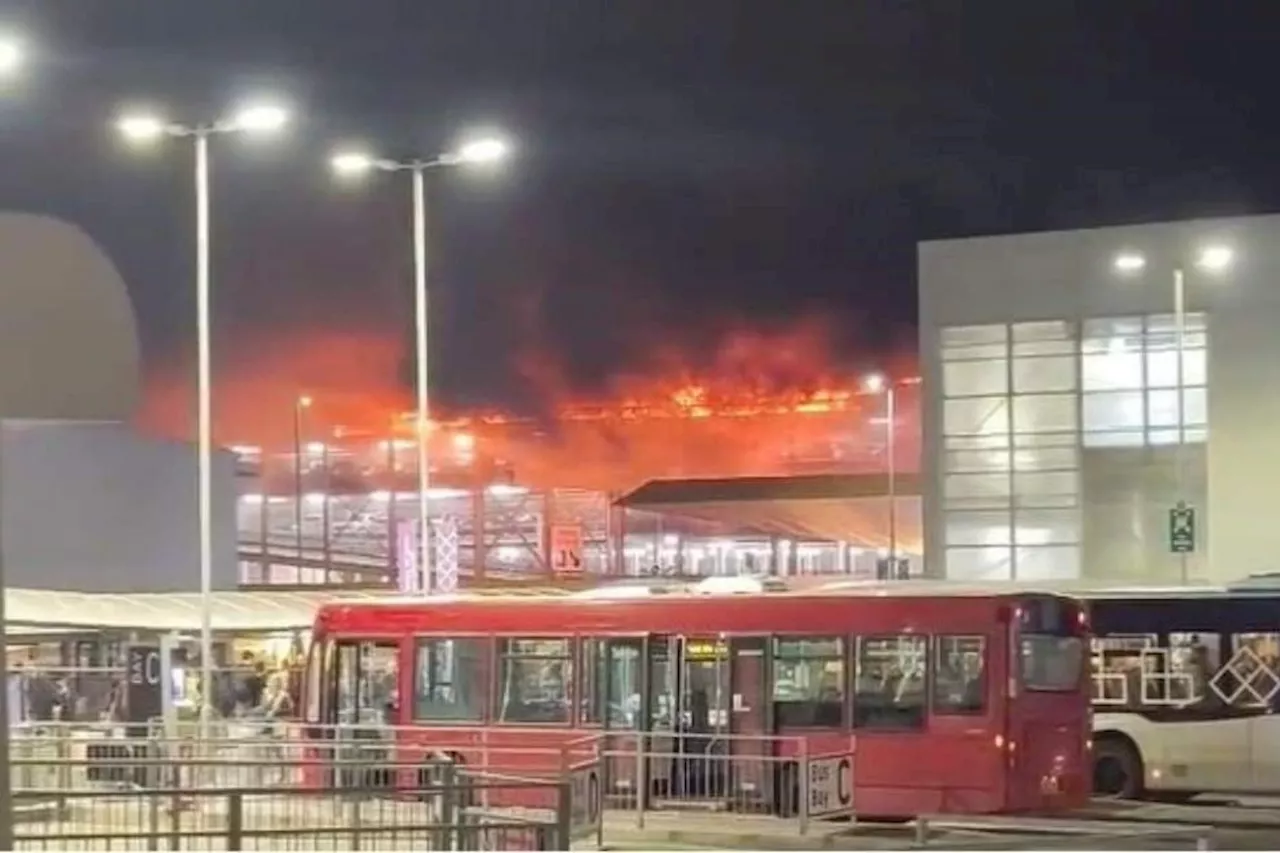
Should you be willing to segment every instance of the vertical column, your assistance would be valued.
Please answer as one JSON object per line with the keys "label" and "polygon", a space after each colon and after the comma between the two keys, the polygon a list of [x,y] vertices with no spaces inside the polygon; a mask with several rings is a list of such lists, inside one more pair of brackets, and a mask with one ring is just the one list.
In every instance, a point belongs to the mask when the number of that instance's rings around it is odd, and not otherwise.
{"label": "vertical column", "polygon": [[836,542],[836,552],[837,574],[842,575],[846,575],[850,574],[849,546],[846,541],[841,540]]}
{"label": "vertical column", "polygon": [[614,559],[613,570],[615,575],[621,576],[626,574],[626,555],[625,550],[627,535],[627,529],[628,509],[624,506],[618,506],[615,520],[613,554]]}
{"label": "vertical column", "polygon": [[258,540],[260,547],[260,583],[270,583],[272,562],[270,552],[269,527],[269,494],[267,470],[267,454],[264,446],[260,454],[259,469],[258,473],[260,498],[259,511],[259,533]]}
{"label": "vertical column", "polygon": [[326,440],[322,446],[322,464],[324,469],[323,486],[322,525],[323,571],[324,583],[333,583],[332,556],[332,522],[331,517],[332,485],[330,447],[327,435]]}
{"label": "vertical column", "polygon": [[772,534],[769,538],[769,549],[770,553],[768,574],[771,576],[779,576],[783,574],[782,567],[780,563],[780,546],[778,537]]}
{"label": "vertical column", "polygon": [[551,529],[555,519],[555,489],[547,488],[543,493],[542,521],[540,535],[541,558],[544,572],[550,576],[553,572],[551,546]]}
{"label": "vertical column", "polygon": [[483,581],[486,575],[487,561],[487,516],[486,495],[484,485],[479,485],[473,489],[472,498],[472,519],[471,523],[472,537],[472,578],[476,581]]}
{"label": "vertical column", "polygon": [[398,479],[396,465],[395,439],[387,439],[387,445],[388,494],[385,513],[386,523],[386,566],[388,578],[395,585],[399,585],[398,544],[397,515],[397,499]]}

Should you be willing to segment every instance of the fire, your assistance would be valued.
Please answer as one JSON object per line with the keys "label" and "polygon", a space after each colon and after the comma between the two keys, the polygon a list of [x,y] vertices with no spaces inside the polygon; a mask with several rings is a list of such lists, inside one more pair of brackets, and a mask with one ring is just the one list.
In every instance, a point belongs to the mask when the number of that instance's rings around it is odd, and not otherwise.
{"label": "fire", "polygon": [[[543,417],[524,416],[508,411],[450,411],[433,402],[434,421],[429,432],[431,457],[444,480],[503,477],[526,486],[623,491],[655,477],[727,477],[884,470],[884,397],[862,393],[860,370],[844,368],[824,324],[811,320],[778,330],[736,329],[699,354],[669,346],[656,348],[645,362],[617,377],[596,395],[578,392],[548,352],[531,352],[518,360],[517,369],[544,405]],[[385,447],[388,437],[411,446],[417,430],[408,395],[395,382],[401,354],[396,340],[366,335],[321,335],[263,347],[250,371],[220,373],[214,406],[218,440],[286,450],[292,446],[293,405],[303,389],[315,402],[307,412],[309,438],[326,437],[338,446]],[[152,385],[143,422],[154,429],[189,436],[189,384],[160,379]],[[900,398],[896,461],[900,470],[915,470],[919,451],[915,388],[907,386]],[[915,375],[909,359],[888,366],[892,376]]]}

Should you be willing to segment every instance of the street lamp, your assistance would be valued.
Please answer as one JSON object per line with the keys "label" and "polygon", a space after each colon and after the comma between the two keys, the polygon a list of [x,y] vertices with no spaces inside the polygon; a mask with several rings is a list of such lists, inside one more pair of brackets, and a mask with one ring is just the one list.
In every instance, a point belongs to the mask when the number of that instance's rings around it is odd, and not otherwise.
{"label": "street lamp", "polygon": [[280,132],[290,117],[284,108],[270,103],[249,103],[226,117],[207,123],[188,125],[173,123],[155,113],[126,113],[116,123],[117,130],[129,142],[140,145],[154,143],[165,137],[192,138],[195,147],[196,273],[198,360],[197,370],[198,398],[198,507],[201,610],[202,699],[200,713],[202,735],[207,737],[213,692],[211,588],[212,584],[212,517],[211,471],[212,465],[210,332],[209,141],[212,136],[239,133],[264,136]]}
{"label": "street lamp", "polygon": [[303,459],[303,412],[312,405],[312,398],[306,394],[295,399],[293,427],[295,474],[295,522],[299,577],[301,576],[304,548],[303,524],[304,518],[303,506],[304,494]]}
{"label": "street lamp", "polygon": [[[1179,261],[1172,269],[1172,297],[1174,313],[1176,362],[1176,395],[1177,441],[1175,463],[1176,492],[1179,504],[1185,501],[1184,445],[1185,441],[1185,391],[1184,373],[1186,321],[1185,296],[1186,288],[1184,262]],[[1221,275],[1231,267],[1235,258],[1234,250],[1229,246],[1221,244],[1210,244],[1202,247],[1190,259],[1190,265],[1200,271],[1213,275]],[[1139,274],[1147,267],[1146,257],[1138,251],[1124,251],[1114,258],[1113,267],[1118,274],[1129,276]],[[1186,552],[1179,552],[1181,581],[1185,584],[1188,580],[1188,561]]]}
{"label": "street lamp", "polygon": [[11,35],[0,35],[0,77],[7,79],[16,76],[27,63],[27,53],[24,42],[18,37]]}
{"label": "street lamp", "polygon": [[372,171],[410,172],[412,181],[412,198],[415,302],[418,504],[418,565],[422,574],[422,590],[429,594],[433,587],[433,568],[428,546],[429,516],[429,459],[428,306],[426,240],[425,173],[430,169],[457,166],[476,166],[496,163],[509,157],[511,152],[508,143],[498,137],[486,137],[467,142],[454,150],[429,159],[415,159],[400,161],[385,159],[359,149],[340,150],[331,157],[330,164],[335,174],[344,178],[362,177]]}
{"label": "street lamp", "polygon": [[884,394],[886,423],[885,432],[887,479],[887,488],[889,500],[888,518],[889,532],[889,551],[888,555],[891,577],[896,578],[898,573],[897,558],[896,503],[896,452],[895,448],[896,418],[896,390],[893,382],[883,374],[875,373],[866,377],[864,381],[864,389],[871,394]]}

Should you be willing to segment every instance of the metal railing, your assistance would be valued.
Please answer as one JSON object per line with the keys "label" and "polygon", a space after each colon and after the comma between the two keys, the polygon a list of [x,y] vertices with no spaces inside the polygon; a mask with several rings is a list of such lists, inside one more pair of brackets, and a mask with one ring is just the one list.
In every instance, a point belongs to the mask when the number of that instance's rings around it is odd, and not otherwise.
{"label": "metal railing", "polygon": [[450,850],[567,849],[576,831],[570,774],[591,770],[587,761],[542,776],[502,774],[463,764],[432,749],[386,738],[387,733],[352,727],[325,733],[331,738],[302,738],[300,729],[268,735],[259,727],[223,728],[214,739],[200,740],[162,731],[76,725],[17,727],[10,742],[16,846],[20,849],[446,849]]}

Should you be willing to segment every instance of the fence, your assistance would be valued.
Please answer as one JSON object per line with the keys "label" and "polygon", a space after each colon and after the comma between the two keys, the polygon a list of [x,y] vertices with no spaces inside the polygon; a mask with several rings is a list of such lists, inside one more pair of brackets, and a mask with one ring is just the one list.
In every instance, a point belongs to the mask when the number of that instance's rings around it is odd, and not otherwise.
{"label": "fence", "polygon": [[[219,721],[204,740],[195,724],[143,727],[73,724],[22,726],[11,729],[12,778],[17,802],[33,816],[52,803],[53,813],[80,815],[85,826],[96,826],[94,814],[185,813],[171,804],[197,803],[206,812],[223,816],[215,829],[201,824],[202,839],[258,839],[256,815],[282,813],[331,798],[318,814],[328,816],[351,802],[377,803],[378,820],[398,820],[386,831],[431,832],[439,830],[422,811],[391,810],[385,803],[414,800],[456,805],[449,813],[450,826],[463,833],[536,830],[552,839],[602,839],[605,811],[629,812],[640,829],[652,811],[695,811],[782,818],[804,833],[813,819],[852,815],[853,740],[836,737],[826,752],[813,751],[805,738],[718,734],[606,732],[566,741],[544,731],[459,726],[445,730],[403,729],[380,725],[286,726],[251,720]],[[177,820],[161,829],[132,817],[131,840],[187,838],[187,824]],[[272,795],[278,800],[274,813],[260,804]],[[273,833],[302,831],[293,825],[269,829]],[[372,823],[359,821],[367,837]]]}
{"label": "fence", "polygon": [[224,728],[211,740],[161,736],[127,737],[116,727],[46,726],[16,728],[11,743],[15,846],[19,849],[269,850],[274,849],[567,849],[574,831],[570,781],[559,774],[539,777],[496,774],[464,765],[425,748],[412,749],[355,731],[333,732],[333,739],[308,739],[264,733],[260,727]]}

